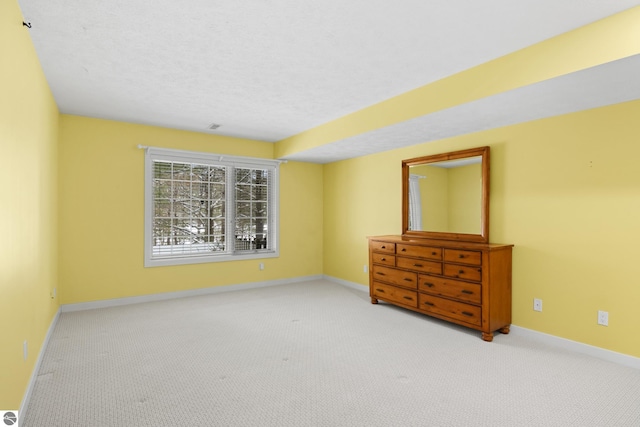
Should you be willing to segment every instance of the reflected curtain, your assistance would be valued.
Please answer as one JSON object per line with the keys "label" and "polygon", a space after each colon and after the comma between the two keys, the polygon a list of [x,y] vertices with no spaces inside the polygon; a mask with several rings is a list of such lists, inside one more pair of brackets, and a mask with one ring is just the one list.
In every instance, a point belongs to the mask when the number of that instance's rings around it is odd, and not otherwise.
{"label": "reflected curtain", "polygon": [[424,178],[424,177],[417,175],[410,175],[409,184],[409,230],[422,230],[422,208],[421,195],[419,183],[419,179]]}

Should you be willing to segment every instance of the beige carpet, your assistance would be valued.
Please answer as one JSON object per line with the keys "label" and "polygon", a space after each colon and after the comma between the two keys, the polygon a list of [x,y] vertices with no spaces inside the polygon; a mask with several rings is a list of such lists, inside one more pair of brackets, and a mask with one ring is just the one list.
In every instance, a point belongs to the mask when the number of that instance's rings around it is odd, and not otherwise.
{"label": "beige carpet", "polygon": [[62,314],[46,351],[27,411],[21,415],[21,427],[61,426],[459,426],[640,426],[640,370],[543,345],[515,335],[497,335],[492,344],[481,341],[479,333],[384,304],[370,305],[368,294],[324,280],[250,290]]}

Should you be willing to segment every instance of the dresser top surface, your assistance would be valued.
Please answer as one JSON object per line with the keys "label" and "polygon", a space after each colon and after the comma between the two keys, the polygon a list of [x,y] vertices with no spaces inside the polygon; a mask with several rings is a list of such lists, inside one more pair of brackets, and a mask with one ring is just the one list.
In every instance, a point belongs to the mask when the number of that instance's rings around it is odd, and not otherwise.
{"label": "dresser top surface", "polygon": [[441,240],[420,238],[403,236],[404,235],[385,235],[381,236],[368,236],[367,238],[371,241],[384,241],[392,243],[406,244],[424,246],[438,246],[446,248],[465,249],[488,250],[498,250],[510,248],[515,245],[512,244],[481,243],[452,240]]}

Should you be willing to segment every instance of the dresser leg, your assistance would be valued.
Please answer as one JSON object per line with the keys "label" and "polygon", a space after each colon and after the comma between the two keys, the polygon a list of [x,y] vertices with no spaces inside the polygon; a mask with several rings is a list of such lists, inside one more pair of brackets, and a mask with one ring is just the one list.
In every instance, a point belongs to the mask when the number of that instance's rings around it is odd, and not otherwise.
{"label": "dresser leg", "polygon": [[510,325],[508,325],[504,327],[500,329],[499,328],[499,332],[503,334],[509,334],[510,330]]}
{"label": "dresser leg", "polygon": [[374,304],[378,304],[378,299],[374,297],[371,297],[371,303]]}
{"label": "dresser leg", "polygon": [[493,339],[493,334],[492,332],[488,333],[482,332],[482,338],[484,341],[491,342]]}

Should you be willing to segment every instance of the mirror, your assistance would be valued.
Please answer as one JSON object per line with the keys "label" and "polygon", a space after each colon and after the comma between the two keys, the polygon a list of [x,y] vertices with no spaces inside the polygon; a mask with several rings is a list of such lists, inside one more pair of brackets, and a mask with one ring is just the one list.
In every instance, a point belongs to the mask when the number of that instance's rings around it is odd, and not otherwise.
{"label": "mirror", "polygon": [[402,161],[402,192],[403,235],[416,237],[489,243],[489,146],[472,149],[410,159]]}

